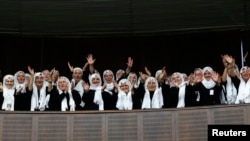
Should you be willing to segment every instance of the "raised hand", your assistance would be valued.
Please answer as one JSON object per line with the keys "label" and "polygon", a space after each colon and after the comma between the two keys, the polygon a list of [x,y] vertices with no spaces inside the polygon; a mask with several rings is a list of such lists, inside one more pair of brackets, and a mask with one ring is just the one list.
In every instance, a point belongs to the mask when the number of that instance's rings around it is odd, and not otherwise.
{"label": "raised hand", "polygon": [[35,74],[34,69],[29,66],[28,65],[28,70],[31,75],[34,75]]}
{"label": "raised hand", "polygon": [[127,67],[128,67],[132,68],[133,64],[133,60],[132,57],[128,57]]}
{"label": "raised hand", "polygon": [[146,67],[144,67],[145,71],[148,76],[151,76],[151,74],[150,70]]}
{"label": "raised hand", "polygon": [[94,59],[92,54],[88,54],[88,56],[86,58],[89,65],[93,65],[94,64],[96,59]]}
{"label": "raised hand", "polygon": [[72,73],[74,69],[74,68],[70,63],[68,60],[67,65],[68,63],[68,68],[69,68]]}

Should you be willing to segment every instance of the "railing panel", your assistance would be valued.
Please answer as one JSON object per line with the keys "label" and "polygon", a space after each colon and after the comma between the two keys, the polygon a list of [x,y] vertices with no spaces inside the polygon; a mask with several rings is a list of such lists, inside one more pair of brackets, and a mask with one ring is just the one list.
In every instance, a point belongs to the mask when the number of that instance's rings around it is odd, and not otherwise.
{"label": "railing panel", "polygon": [[207,126],[213,124],[242,125],[246,125],[250,123],[250,104],[243,105],[222,105],[206,107],[194,107],[178,109],[177,108],[154,110],[143,110],[121,111],[86,111],[64,112],[16,112],[10,112],[0,111],[0,140],[7,141],[44,141],[42,140],[51,141],[99,141],[134,141],[184,141],[207,141]]}

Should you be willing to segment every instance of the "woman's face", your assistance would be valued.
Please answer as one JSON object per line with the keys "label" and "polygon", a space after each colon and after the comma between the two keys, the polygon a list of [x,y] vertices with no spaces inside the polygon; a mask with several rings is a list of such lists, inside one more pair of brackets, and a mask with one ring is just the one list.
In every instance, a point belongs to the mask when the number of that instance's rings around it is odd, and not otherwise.
{"label": "woman's face", "polygon": [[106,83],[112,83],[113,81],[113,74],[109,72],[108,71],[105,75],[104,73],[104,78]]}
{"label": "woman's face", "polygon": [[179,86],[182,82],[182,81],[181,77],[177,74],[173,74],[171,78],[172,83],[176,86]]}
{"label": "woman's face", "polygon": [[14,79],[10,77],[8,77],[5,81],[5,86],[9,89],[11,89],[14,85]]}
{"label": "woman's face", "polygon": [[57,80],[59,76],[59,72],[57,71],[53,71],[52,76],[52,80],[55,81]]}
{"label": "woman's face", "polygon": [[125,83],[121,83],[120,88],[123,92],[127,94],[129,91],[129,85],[128,85]]}
{"label": "woman's face", "polygon": [[91,80],[93,85],[95,86],[99,86],[99,85],[101,81],[99,77],[97,76],[96,76],[91,79],[93,80]]}
{"label": "woman's face", "polygon": [[212,77],[212,73],[207,70],[206,72],[205,70],[204,77],[206,80],[210,80]]}
{"label": "woman's face", "polygon": [[25,82],[25,73],[23,72],[19,72],[17,76],[17,80],[19,84],[20,82],[20,84]]}
{"label": "woman's face", "polygon": [[29,76],[25,76],[26,85],[27,84],[29,84],[31,80],[31,77]]}
{"label": "woman's face", "polygon": [[50,71],[48,70],[44,70],[42,73],[44,77],[44,80],[47,81],[49,80],[50,75]]}
{"label": "woman's face", "polygon": [[248,68],[244,68],[242,71],[241,76],[244,81],[248,81],[250,77],[250,72]]}
{"label": "woman's face", "polygon": [[42,75],[39,75],[35,77],[35,85],[39,88],[41,88],[43,86],[44,78]]}
{"label": "woman's face", "polygon": [[128,78],[128,80],[132,83],[130,84],[135,84],[137,80],[137,78],[136,74],[130,74]]}
{"label": "woman's face", "polygon": [[150,79],[147,85],[147,89],[150,91],[155,91],[156,89],[156,85],[155,81],[151,80]]}
{"label": "woman's face", "polygon": [[62,77],[58,79],[58,85],[59,89],[63,91],[68,90],[68,84],[66,79]]}
{"label": "woman's face", "polygon": [[197,81],[201,81],[203,78],[202,71],[201,70],[197,70],[194,72],[194,76]]}
{"label": "woman's face", "polygon": [[78,82],[82,79],[82,75],[83,75],[81,71],[79,70],[75,70],[73,73],[73,79],[77,82]]}

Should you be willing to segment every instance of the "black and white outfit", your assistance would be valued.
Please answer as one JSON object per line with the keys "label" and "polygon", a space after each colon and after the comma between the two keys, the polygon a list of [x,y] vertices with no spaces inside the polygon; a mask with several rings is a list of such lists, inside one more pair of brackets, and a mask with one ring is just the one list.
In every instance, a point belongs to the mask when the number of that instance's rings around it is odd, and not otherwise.
{"label": "black and white outfit", "polygon": [[[15,98],[14,96],[16,92],[15,86],[14,84],[14,76],[10,74],[8,74],[4,76],[3,81],[3,97],[2,110],[9,111],[14,111]],[[11,80],[13,81],[13,86],[10,88],[9,89],[6,85],[6,80],[8,80],[6,79]]]}
{"label": "black and white outfit", "polygon": [[191,85],[186,85],[188,84],[184,81],[183,74],[178,72],[176,72],[171,75],[173,76],[178,76],[181,82],[178,84],[173,85],[175,84],[170,83],[170,85],[166,85],[170,88],[167,88],[166,97],[164,103],[164,107],[167,108],[182,108],[191,106],[195,106],[196,100],[196,96],[194,91],[194,87]]}
{"label": "black and white outfit", "polygon": [[[155,77],[148,77],[146,80],[144,85],[144,89],[141,88],[143,87],[139,87],[139,91],[137,92],[142,96],[140,96],[142,100],[142,104],[141,109],[160,109],[162,108],[164,104],[163,100],[162,89],[163,88],[159,87],[158,82]],[[148,84],[151,80],[152,81],[155,83],[156,87],[157,88],[153,91],[149,91],[148,88]]]}
{"label": "black and white outfit", "polygon": [[[119,82],[118,87],[119,85],[118,92],[118,98],[116,104],[116,108],[118,108],[120,110],[132,110],[133,108],[133,99],[131,90],[132,88],[131,83],[126,79],[121,79]],[[123,91],[120,87],[122,85],[127,85],[129,87],[129,91],[127,93]]]}
{"label": "black and white outfit", "polygon": [[[14,77],[14,81],[16,89],[18,89],[22,88],[21,92],[17,94],[17,93],[13,96],[15,96],[15,108],[14,106],[15,111],[30,111],[31,103],[31,99],[32,91],[30,91],[26,85],[27,81],[26,79],[27,77],[31,77],[31,75],[26,73],[22,71],[19,71],[15,73]],[[24,82],[20,83],[17,78],[19,75],[23,75],[24,79]]]}
{"label": "black and white outfit", "polygon": [[82,84],[82,83],[85,81],[81,80],[80,81],[76,83],[77,82],[73,79],[70,81],[75,84],[75,88],[74,86],[73,91],[77,91],[75,92],[73,92],[72,95],[76,105],[76,110],[83,110],[83,109],[85,105],[85,104],[82,99],[84,92],[84,90]]}
{"label": "black and white outfit", "polygon": [[222,82],[222,90],[220,98],[221,99],[221,103],[226,104],[235,104],[235,103],[237,96],[239,86],[240,82],[240,81],[236,76],[234,77],[230,76],[227,74],[226,82]]}
{"label": "black and white outfit", "polygon": [[[250,72],[250,68],[247,66],[245,66],[241,68],[240,73],[241,74],[240,77],[240,83],[237,97],[235,103],[235,104],[239,104],[250,103],[250,78],[247,79],[249,80],[243,80],[242,76],[243,70],[247,72],[244,73],[248,73]],[[245,74],[248,75],[250,74]]]}
{"label": "black and white outfit", "polygon": [[138,91],[140,84],[140,80],[138,78],[137,74],[134,72],[130,72],[127,77],[127,78],[130,82],[132,86],[132,87],[131,91],[133,92],[132,96],[133,104],[133,109],[141,109],[142,100],[141,99],[139,93],[138,95]]}
{"label": "black and white outfit", "polygon": [[[85,110],[104,110],[104,103],[102,97],[102,85],[101,78],[99,73],[94,73],[89,76],[90,87],[87,93],[86,91],[83,96],[83,100],[85,104],[84,109]],[[94,78],[98,78],[100,80],[99,84],[96,85],[92,83],[92,81]]]}
{"label": "black and white outfit", "polygon": [[[103,81],[106,86],[105,87],[102,93],[102,97],[104,102],[104,110],[114,110],[116,109],[116,105],[117,97],[115,94],[115,87],[113,82],[115,81],[114,75],[112,71],[110,70],[105,70],[103,73]],[[105,75],[111,75],[112,77],[112,82],[108,82],[105,78]]]}
{"label": "black and white outfit", "polygon": [[217,85],[216,82],[213,81],[211,77],[209,80],[207,80],[204,78],[204,74],[207,70],[210,73],[214,73],[213,69],[212,68],[207,66],[202,69],[203,76],[203,80],[195,85],[195,90],[197,90],[199,92],[200,96],[198,100],[198,106],[213,105],[221,104],[220,99],[220,94],[222,89],[221,85]]}
{"label": "black and white outfit", "polygon": [[35,83],[37,77],[42,77],[43,79],[43,74],[40,72],[38,72],[34,74],[33,85],[33,90],[31,98],[31,109],[29,110],[34,111],[44,111],[46,108],[46,95],[47,87],[45,83],[46,83],[44,79],[43,82],[41,83],[43,83],[41,88],[38,88]]}
{"label": "black and white outfit", "polygon": [[[61,75],[57,81],[56,86],[53,86],[53,88],[51,92],[50,92],[49,109],[49,110],[54,111],[75,111],[75,102],[73,98],[72,93],[78,93],[77,91],[73,90],[71,90],[71,84],[67,77],[62,76]],[[59,85],[58,81],[63,81],[65,80],[67,84],[67,91],[63,90],[59,87]]]}
{"label": "black and white outfit", "polygon": [[85,104],[82,99],[84,94],[84,89],[82,85],[84,81],[82,78],[83,76],[83,70],[81,68],[77,67],[73,69],[73,75],[76,72],[80,72],[81,74],[80,78],[77,79],[77,81],[74,77],[71,81],[72,84],[74,84],[74,86],[73,90],[76,91],[77,91],[77,93],[72,91],[72,95],[75,102],[76,108],[75,106],[75,110],[83,110],[83,109],[85,105]]}

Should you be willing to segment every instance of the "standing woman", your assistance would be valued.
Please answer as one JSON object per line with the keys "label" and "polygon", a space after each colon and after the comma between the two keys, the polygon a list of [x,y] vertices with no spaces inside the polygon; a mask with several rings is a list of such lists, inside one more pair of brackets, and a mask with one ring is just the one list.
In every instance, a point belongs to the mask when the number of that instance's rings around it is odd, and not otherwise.
{"label": "standing woman", "polygon": [[141,101],[140,96],[137,92],[139,88],[140,82],[140,80],[138,80],[138,77],[136,73],[134,72],[130,72],[127,78],[130,83],[132,87],[131,92],[132,90],[132,95],[133,99],[132,97],[133,103],[133,109],[141,109]]}
{"label": "standing woman", "polygon": [[[15,111],[29,111],[31,103],[30,104],[32,92],[32,80],[33,82],[31,75],[33,76],[34,74],[34,72],[31,71],[33,70],[29,70],[32,74],[27,74],[23,71],[19,71],[15,73],[14,78],[15,86],[17,90],[16,94],[14,95],[15,97],[15,107],[14,105]],[[28,69],[30,69],[29,67]]]}
{"label": "standing woman", "polygon": [[14,103],[15,99],[14,96],[16,92],[15,86],[14,83],[14,76],[12,74],[8,74],[4,76],[3,81],[3,99],[2,110],[9,111],[14,111]]}
{"label": "standing woman", "polygon": [[34,111],[44,111],[46,107],[46,90],[47,88],[46,83],[44,79],[44,77],[42,73],[43,72],[36,72],[34,75],[33,87],[33,91],[31,99],[31,109],[29,110]]}
{"label": "standing woman", "polygon": [[102,96],[103,87],[102,86],[101,77],[99,73],[97,72],[92,74],[89,77],[90,86],[88,87],[85,82],[83,85],[84,89],[84,91],[83,100],[85,104],[84,109],[85,110],[104,110],[104,104]]}
{"label": "standing woman", "polygon": [[190,106],[194,106],[196,101],[196,96],[192,85],[187,85],[187,84],[184,79],[183,74],[179,72],[176,72],[171,75],[171,82],[169,86],[170,87],[166,93],[166,108],[181,108]]}
{"label": "standing woman", "polygon": [[234,104],[236,100],[237,95],[240,82],[240,75],[238,67],[235,63],[235,59],[227,54],[222,56],[222,61],[224,65],[224,70],[222,76],[222,86],[221,101],[226,104]]}
{"label": "standing woman", "polygon": [[116,105],[116,109],[117,108],[120,110],[132,110],[133,108],[133,101],[132,90],[132,86],[129,80],[125,79],[121,79],[119,82],[118,87],[118,97]]}
{"label": "standing woman", "polygon": [[196,92],[197,90],[200,95],[200,97],[198,103],[199,106],[211,105],[215,105],[220,104],[220,93],[222,89],[221,84],[220,86],[220,81],[219,74],[212,69],[211,67],[207,66],[202,69],[203,80],[198,80],[197,76],[195,79],[195,83],[197,84],[194,84]]}
{"label": "standing woman", "polygon": [[144,85],[144,89],[139,91],[139,93],[141,96],[142,100],[142,104],[141,109],[161,109],[164,104],[163,99],[162,91],[161,87],[158,86],[158,82],[156,78],[151,76],[148,76],[146,80]]}
{"label": "standing woman", "polygon": [[76,108],[75,110],[83,110],[84,108],[85,103],[82,100],[83,94],[84,96],[84,92],[83,83],[84,83],[83,76],[84,72],[80,67],[76,67],[72,69],[72,78],[71,82],[73,90],[77,91],[77,93],[73,93],[73,97],[75,102]]}
{"label": "standing woman", "polygon": [[240,82],[238,94],[236,99],[235,104],[239,104],[250,103],[250,68],[247,66],[245,66],[241,68],[240,73]]}
{"label": "standing woman", "polygon": [[60,76],[57,81],[56,86],[53,86],[52,83],[49,83],[48,87],[48,91],[50,94],[49,106],[49,110],[54,111],[75,111],[75,103],[72,94],[74,92],[78,93],[77,92],[76,90],[72,90],[71,84],[68,78],[64,76]]}
{"label": "standing woman", "polygon": [[117,83],[115,80],[114,75],[112,71],[107,69],[103,73],[103,83],[104,81],[103,88],[104,88],[102,93],[102,97],[104,102],[104,110],[115,110],[116,108],[116,106],[117,96],[114,94],[117,93],[117,88],[114,86],[118,84]]}

